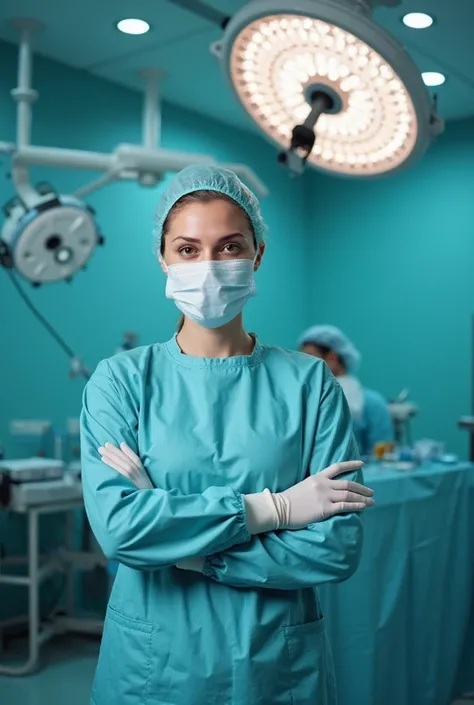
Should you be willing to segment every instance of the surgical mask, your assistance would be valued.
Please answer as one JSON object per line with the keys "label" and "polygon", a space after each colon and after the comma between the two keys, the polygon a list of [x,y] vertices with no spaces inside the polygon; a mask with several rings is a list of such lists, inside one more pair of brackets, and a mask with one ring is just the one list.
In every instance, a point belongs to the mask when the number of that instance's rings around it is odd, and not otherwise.
{"label": "surgical mask", "polygon": [[364,394],[362,386],[357,378],[350,375],[343,375],[336,378],[341,386],[347,400],[353,419],[357,421],[361,419],[364,407]]}
{"label": "surgical mask", "polygon": [[218,328],[233,320],[243,309],[249,298],[257,293],[254,280],[254,260],[247,260],[227,261],[205,261],[193,263],[183,263],[167,266],[167,274],[166,297],[174,300],[177,306],[183,314],[206,328]]}

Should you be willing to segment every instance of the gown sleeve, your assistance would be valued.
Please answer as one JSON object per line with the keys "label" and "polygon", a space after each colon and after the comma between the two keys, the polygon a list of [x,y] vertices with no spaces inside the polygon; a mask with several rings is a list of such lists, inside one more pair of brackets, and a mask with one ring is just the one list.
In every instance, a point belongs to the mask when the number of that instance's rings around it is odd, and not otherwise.
{"label": "gown sleeve", "polygon": [[104,361],[98,367],[85,388],[81,418],[81,458],[83,491],[86,510],[91,527],[106,557],[136,569],[153,570],[174,565],[178,562],[191,556],[218,553],[251,539],[246,523],[243,495],[234,490],[226,487],[209,487],[203,494],[184,495],[175,490],[167,491],[160,489],[138,490],[124,477],[103,463],[97,449],[108,441],[118,444],[124,441],[137,453],[138,411],[130,393],[114,376],[108,362]]}
{"label": "gown sleeve", "polygon": [[[360,557],[362,540],[362,521],[359,513],[352,513],[336,516],[324,521],[313,524],[302,530],[293,531],[287,530],[271,532],[253,537],[245,546],[238,546],[207,558],[204,563],[203,573],[218,582],[235,587],[252,587],[287,590],[311,587],[326,583],[343,581],[351,576],[357,569]],[[350,412],[342,390],[330,373],[326,370],[324,380],[309,473],[314,474],[334,463],[359,459],[359,453],[353,436]],[[363,483],[362,471],[346,474],[344,478]]]}

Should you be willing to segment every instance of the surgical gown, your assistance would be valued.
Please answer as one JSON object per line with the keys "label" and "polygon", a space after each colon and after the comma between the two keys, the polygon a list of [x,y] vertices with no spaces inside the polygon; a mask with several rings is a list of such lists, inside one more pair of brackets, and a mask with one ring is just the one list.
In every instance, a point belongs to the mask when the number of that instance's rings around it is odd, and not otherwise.
{"label": "surgical gown", "polygon": [[[106,556],[120,563],[108,608],[92,696],[93,705],[334,705],[335,695],[333,666],[316,589],[318,584],[345,580],[356,570],[361,548],[361,520],[358,514],[341,515],[297,531],[276,531],[252,537],[248,532],[242,493],[283,490],[335,462],[358,459],[348,407],[340,387],[323,362],[306,355],[256,343],[253,355],[219,359],[195,358],[182,354],[175,339],[167,343],[134,349],[101,363],[85,388],[81,423],[83,488],[86,508],[93,531]],[[127,442],[139,455],[156,489],[137,490],[127,479],[101,462],[97,448],[106,442]],[[175,568],[178,561],[205,555],[204,574]],[[362,481],[360,471],[348,477]]]}
{"label": "surgical gown", "polygon": [[368,389],[364,389],[364,404],[362,414],[360,419],[354,419],[354,433],[360,452],[364,456],[372,456],[375,444],[382,442],[393,442],[394,438],[394,429],[387,403],[381,394],[376,391]]}

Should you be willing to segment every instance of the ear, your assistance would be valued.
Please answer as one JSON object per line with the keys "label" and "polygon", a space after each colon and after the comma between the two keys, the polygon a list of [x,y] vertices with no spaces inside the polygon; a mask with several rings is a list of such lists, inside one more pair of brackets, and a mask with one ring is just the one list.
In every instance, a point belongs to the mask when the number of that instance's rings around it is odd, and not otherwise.
{"label": "ear", "polygon": [[158,258],[158,260],[161,268],[164,274],[167,275],[167,267],[162,256],[159,253]]}
{"label": "ear", "polygon": [[255,273],[258,270],[261,264],[263,256],[265,251],[265,247],[266,247],[264,242],[261,242],[259,246],[258,247],[258,253],[255,260],[254,269]]}

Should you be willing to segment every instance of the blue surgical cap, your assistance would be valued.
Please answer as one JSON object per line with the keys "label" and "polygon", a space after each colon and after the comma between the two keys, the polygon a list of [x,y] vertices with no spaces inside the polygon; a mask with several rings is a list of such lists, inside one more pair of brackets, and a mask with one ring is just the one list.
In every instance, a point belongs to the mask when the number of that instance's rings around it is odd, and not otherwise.
{"label": "blue surgical cap", "polygon": [[266,229],[260,210],[259,202],[256,197],[241,181],[233,171],[219,166],[207,165],[205,166],[188,166],[178,173],[172,180],[165,191],[161,194],[155,214],[154,245],[156,253],[160,252],[164,223],[170,211],[176,202],[185,195],[202,190],[214,191],[226,195],[237,203],[246,213],[252,223],[257,244],[262,242]]}
{"label": "blue surgical cap", "polygon": [[300,348],[306,344],[313,344],[317,346],[323,346],[337,353],[346,368],[348,372],[354,372],[360,363],[361,357],[359,352],[348,338],[336,327],[329,325],[318,325],[307,329],[300,338],[298,344]]}

